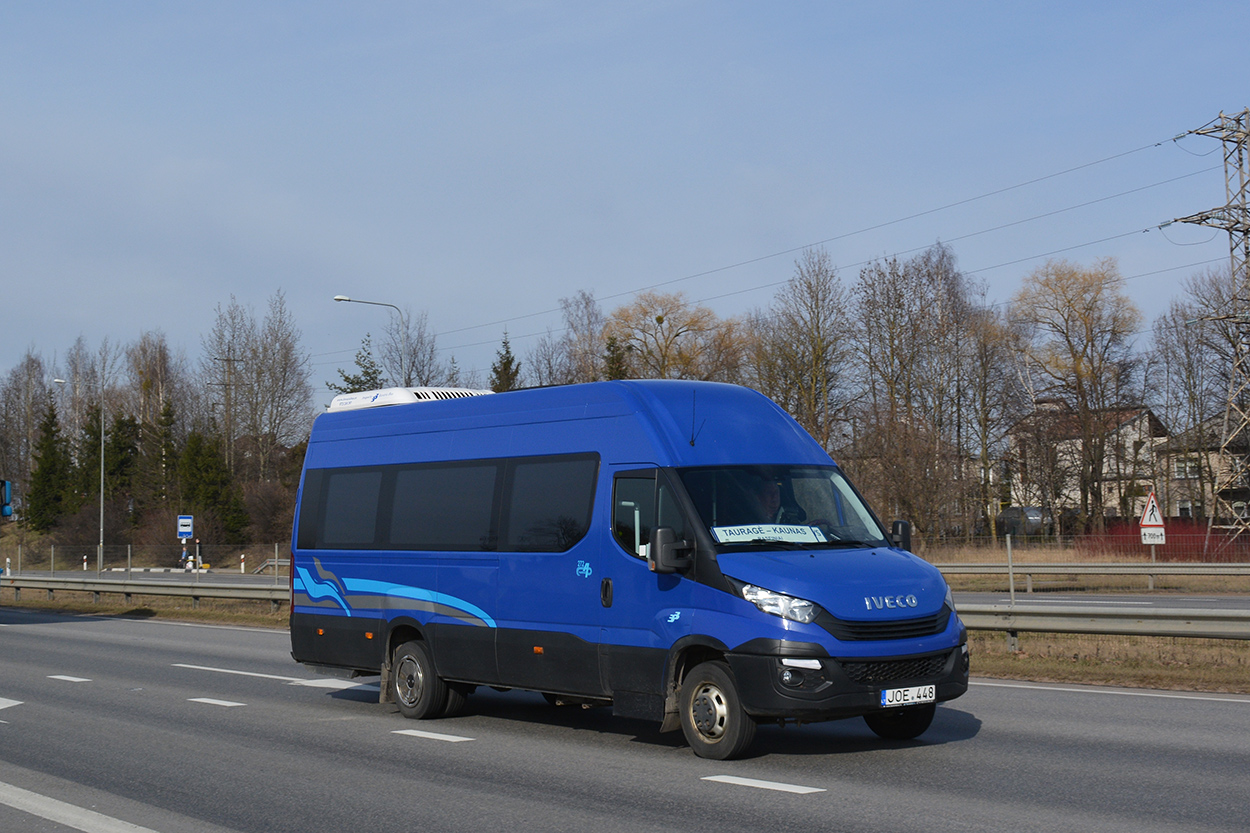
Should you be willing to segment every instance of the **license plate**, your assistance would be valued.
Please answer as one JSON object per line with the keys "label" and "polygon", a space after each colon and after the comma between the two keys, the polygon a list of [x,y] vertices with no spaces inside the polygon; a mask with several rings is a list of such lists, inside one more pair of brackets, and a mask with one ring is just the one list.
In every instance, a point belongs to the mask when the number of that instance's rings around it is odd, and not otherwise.
{"label": "license plate", "polygon": [[935,684],[915,687],[881,690],[881,707],[888,708],[917,704],[930,703],[936,701],[936,689]]}

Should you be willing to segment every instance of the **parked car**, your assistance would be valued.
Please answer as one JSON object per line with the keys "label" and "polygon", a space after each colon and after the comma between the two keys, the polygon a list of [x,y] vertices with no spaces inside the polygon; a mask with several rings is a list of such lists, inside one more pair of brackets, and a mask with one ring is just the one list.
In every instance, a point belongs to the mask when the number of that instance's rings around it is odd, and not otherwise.
{"label": "parked car", "polygon": [[999,536],[1010,534],[1014,537],[1046,535],[1052,534],[1054,527],[1054,523],[1052,515],[1041,507],[1009,507],[1001,511],[996,518],[996,528]]}

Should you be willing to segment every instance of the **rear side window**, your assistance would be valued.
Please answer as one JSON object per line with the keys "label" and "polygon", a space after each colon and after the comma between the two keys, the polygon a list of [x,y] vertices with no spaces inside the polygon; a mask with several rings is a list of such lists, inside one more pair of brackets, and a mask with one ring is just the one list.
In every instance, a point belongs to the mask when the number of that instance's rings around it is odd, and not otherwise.
{"label": "rear side window", "polygon": [[595,453],[541,457],[309,470],[305,476],[297,537],[299,548],[354,550],[385,549],[444,551],[492,551],[563,552],[583,538],[589,529],[599,460]]}

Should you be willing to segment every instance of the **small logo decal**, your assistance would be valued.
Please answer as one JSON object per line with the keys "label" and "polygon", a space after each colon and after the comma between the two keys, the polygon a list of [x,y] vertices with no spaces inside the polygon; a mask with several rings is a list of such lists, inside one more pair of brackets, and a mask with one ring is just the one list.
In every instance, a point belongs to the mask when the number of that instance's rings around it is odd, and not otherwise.
{"label": "small logo decal", "polygon": [[590,577],[593,571],[591,565],[585,561],[578,561],[576,572],[579,577],[586,578]]}
{"label": "small logo decal", "polygon": [[673,613],[669,616],[667,621],[670,623],[674,623],[680,619],[681,613],[682,612],[678,611]]}

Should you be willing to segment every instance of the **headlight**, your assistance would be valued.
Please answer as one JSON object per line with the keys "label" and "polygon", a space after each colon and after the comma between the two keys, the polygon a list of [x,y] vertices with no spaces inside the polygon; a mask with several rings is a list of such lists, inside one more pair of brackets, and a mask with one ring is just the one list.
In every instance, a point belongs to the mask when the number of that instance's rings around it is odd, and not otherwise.
{"label": "headlight", "polygon": [[741,587],[743,597],[757,606],[761,611],[804,624],[811,623],[817,616],[819,610],[815,603],[751,585],[746,584]]}
{"label": "headlight", "polygon": [[956,610],[953,600],[953,594],[951,589],[948,584],[946,591],[944,602],[952,611]]}

